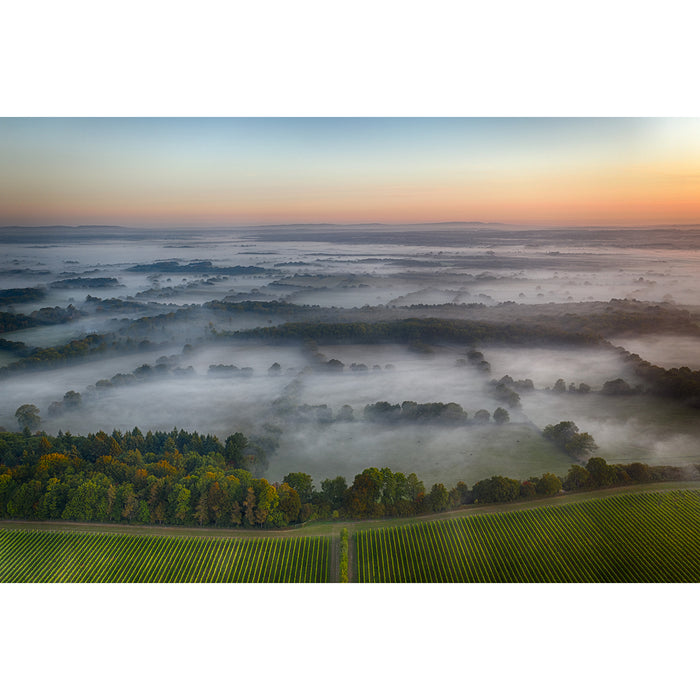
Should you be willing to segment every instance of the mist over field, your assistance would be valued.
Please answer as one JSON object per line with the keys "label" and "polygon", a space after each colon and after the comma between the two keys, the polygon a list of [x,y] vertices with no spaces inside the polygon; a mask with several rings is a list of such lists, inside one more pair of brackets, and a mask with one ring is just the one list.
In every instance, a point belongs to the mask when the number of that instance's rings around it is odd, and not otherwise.
{"label": "mist over field", "polygon": [[[658,367],[700,369],[700,254],[697,231],[640,229],[537,230],[452,224],[415,226],[279,227],[200,231],[149,231],[125,229],[2,229],[0,275],[0,427],[17,431],[16,409],[34,403],[46,433],[181,429],[215,434],[222,439],[238,430],[268,446],[263,476],[275,482],[294,470],[312,474],[315,483],[342,474],[348,481],[369,465],[416,474],[427,483],[475,482],[496,473],[521,479],[548,471],[564,476],[573,459],[542,436],[543,427],[569,419],[596,439],[596,454],[610,461],[643,461],[662,466],[700,463],[699,408],[656,393],[629,353]],[[452,404],[448,418],[419,420],[396,418],[403,402]],[[409,322],[441,323],[430,337],[399,325],[372,334],[378,325]],[[500,408],[508,411],[509,421],[499,426],[492,415]],[[380,401],[389,405],[386,414],[364,409]],[[80,393],[79,400],[65,399],[68,392]]]}

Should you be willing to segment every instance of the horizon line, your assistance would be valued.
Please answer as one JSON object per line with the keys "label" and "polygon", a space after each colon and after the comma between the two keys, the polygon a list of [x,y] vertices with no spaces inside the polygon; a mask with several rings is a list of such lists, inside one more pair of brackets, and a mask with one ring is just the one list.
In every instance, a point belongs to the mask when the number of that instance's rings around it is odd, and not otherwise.
{"label": "horizon line", "polygon": [[688,223],[621,223],[591,224],[551,223],[543,224],[470,221],[420,221],[393,223],[371,221],[365,222],[348,222],[344,223],[322,222],[253,223],[243,224],[199,225],[164,225],[80,224],[48,224],[34,225],[14,224],[0,225],[0,231],[10,230],[87,229],[111,229],[161,231],[185,231],[189,230],[210,231],[255,228],[314,227],[350,227],[373,226],[389,227],[412,226],[445,226],[516,227],[529,230],[558,228],[577,229],[605,229],[609,228],[624,229],[653,228],[685,228],[700,227],[700,221]]}

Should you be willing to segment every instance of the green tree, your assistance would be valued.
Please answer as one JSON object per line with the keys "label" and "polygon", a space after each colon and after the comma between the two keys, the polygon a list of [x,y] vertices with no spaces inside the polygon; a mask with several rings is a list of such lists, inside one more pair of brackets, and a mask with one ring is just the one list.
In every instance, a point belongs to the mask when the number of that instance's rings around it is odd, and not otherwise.
{"label": "green tree", "polygon": [[537,481],[536,488],[537,495],[551,496],[556,494],[562,489],[562,481],[555,475],[551,473],[546,473]]}
{"label": "green tree", "polygon": [[570,468],[563,482],[564,489],[568,491],[580,489],[589,486],[590,482],[590,475],[587,469],[581,465],[573,464]]}
{"label": "green tree", "polygon": [[302,503],[306,503],[312,501],[313,489],[312,477],[307,474],[299,472],[294,472],[286,475],[283,479],[283,483],[287,483],[291,487],[297,492]]}
{"label": "green tree", "polygon": [[337,421],[354,421],[354,412],[351,406],[346,404],[342,406],[337,415]]}
{"label": "green tree", "polygon": [[407,496],[411,501],[416,502],[424,496],[425,492],[425,487],[422,481],[418,479],[415,473],[410,473],[407,478]]}
{"label": "green tree", "polygon": [[564,449],[569,455],[577,459],[583,459],[586,457],[597,448],[597,446],[592,436],[588,432],[576,434],[569,442],[567,442]]}
{"label": "green tree", "polygon": [[68,500],[61,517],[66,520],[87,521],[106,519],[106,494],[108,481],[104,475],[99,475],[81,483]]}
{"label": "green tree", "polygon": [[82,397],[80,393],[71,390],[65,393],[63,399],[63,405],[66,409],[71,410],[75,410],[81,407],[82,403]]}
{"label": "green tree", "polygon": [[36,517],[36,514],[43,491],[43,487],[40,481],[33,479],[20,484],[11,494],[6,506],[7,512],[10,517],[16,517],[32,519]]}
{"label": "green tree", "polygon": [[554,443],[561,449],[575,459],[583,459],[598,447],[590,433],[580,433],[576,424],[571,421],[563,421],[555,425],[547,425],[543,430],[543,436]]}
{"label": "green tree", "polygon": [[226,438],[224,452],[224,456],[227,462],[236,466],[242,465],[244,458],[244,451],[248,446],[248,440],[242,433],[237,432]]}
{"label": "green tree", "polygon": [[148,524],[151,518],[150,511],[149,507],[146,501],[140,500],[138,507],[138,521],[143,524]]}
{"label": "green tree", "polygon": [[586,465],[586,469],[590,475],[590,479],[591,485],[601,487],[614,485],[618,480],[616,467],[609,465],[602,457],[594,457],[589,459]]}
{"label": "green tree", "polygon": [[326,479],[321,484],[321,492],[324,498],[329,504],[330,510],[339,510],[342,506],[346,497],[347,487],[347,483],[344,477],[339,476],[332,479]]}
{"label": "green tree", "polygon": [[15,411],[15,417],[19,425],[20,429],[24,430],[25,428],[34,433],[39,428],[41,421],[39,414],[39,409],[33,404],[24,404]]}
{"label": "green tree", "polygon": [[6,473],[0,475],[0,516],[4,516],[6,513],[6,506],[11,496],[16,485],[10,474]]}
{"label": "green tree", "polygon": [[447,510],[450,502],[449,493],[443,484],[439,483],[433,485],[427,499],[428,507],[434,512],[439,512]]}
{"label": "green tree", "polygon": [[469,503],[471,494],[466,483],[460,481],[449,491],[450,505],[453,507]]}
{"label": "green tree", "polygon": [[543,430],[543,436],[556,444],[561,448],[575,436],[579,431],[578,427],[571,421],[562,421],[555,425],[547,425]]}
{"label": "green tree", "polygon": [[484,409],[479,409],[474,415],[474,422],[478,424],[485,424],[489,422],[491,417],[490,412]]}
{"label": "green tree", "polygon": [[45,491],[39,503],[38,512],[40,519],[56,519],[60,518],[66,504],[66,499],[70,488],[66,484],[62,484],[58,478],[52,476],[46,484]]}
{"label": "green tree", "polygon": [[510,421],[510,416],[507,410],[501,407],[497,407],[493,414],[493,418],[496,423],[500,425],[504,424]]}
{"label": "green tree", "polygon": [[479,502],[507,502],[512,501],[518,498],[520,494],[520,482],[516,480],[501,476],[495,476],[488,479],[477,482],[472,489],[472,494],[475,500]]}

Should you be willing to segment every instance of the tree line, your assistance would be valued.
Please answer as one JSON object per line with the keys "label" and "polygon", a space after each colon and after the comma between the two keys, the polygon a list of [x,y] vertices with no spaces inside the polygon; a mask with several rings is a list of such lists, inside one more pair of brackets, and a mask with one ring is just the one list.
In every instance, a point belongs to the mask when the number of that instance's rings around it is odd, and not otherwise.
{"label": "tree line", "polygon": [[543,342],[561,344],[589,345],[598,343],[600,338],[575,331],[563,330],[554,323],[540,321],[528,324],[494,323],[462,320],[427,318],[410,318],[393,321],[329,323],[311,322],[289,322],[275,326],[228,332],[218,332],[218,336],[225,337],[261,339],[271,343],[295,340],[310,340],[331,344],[353,341],[358,343],[413,342],[428,343],[445,341],[475,344],[486,342],[514,342],[523,344]]}
{"label": "tree line", "polygon": [[59,306],[51,307],[46,307],[33,311],[28,315],[20,313],[0,312],[0,332],[4,333],[19,330],[40,326],[53,325],[67,323],[77,318],[84,317],[86,314],[70,304],[64,308]]}
{"label": "tree line", "polygon": [[450,489],[438,482],[428,489],[416,475],[373,466],[356,475],[349,486],[343,476],[323,480],[317,490],[310,475],[300,472],[289,473],[279,484],[253,476],[261,450],[239,432],[229,436],[223,442],[215,436],[177,430],[142,433],[137,427],[130,431],[99,432],[88,436],[32,434],[26,426],[22,433],[0,432],[0,518],[39,520],[58,519],[77,521],[231,527],[279,528],[316,519],[401,517],[440,512],[471,503],[495,503],[555,495],[559,492],[660,480],[698,479],[700,474],[696,468],[653,467],[643,464],[609,465],[600,457],[590,458],[585,466],[573,464],[564,480],[550,473],[520,481],[497,475],[477,482],[470,488],[462,480]]}
{"label": "tree line", "polygon": [[[412,401],[404,401],[400,404],[394,404],[384,401],[366,405],[363,412],[365,420],[376,422],[391,424],[411,422],[432,423],[439,423],[449,425],[484,424],[489,422],[491,418],[490,412],[484,409],[477,410],[471,419],[467,413],[459,403],[451,402],[446,404],[441,402],[419,403]],[[493,420],[499,425],[509,422],[511,415],[504,409],[498,406],[493,413]]]}
{"label": "tree line", "polygon": [[91,333],[83,338],[70,341],[64,345],[42,348],[29,348],[23,344],[13,344],[5,347],[9,350],[19,350],[18,354],[23,355],[20,359],[4,367],[0,367],[0,378],[17,371],[31,370],[64,366],[76,360],[88,357],[112,354],[123,354],[140,352],[161,347],[167,343],[154,343],[147,339],[137,342],[130,338],[120,339],[115,333]]}
{"label": "tree line", "polygon": [[[631,365],[635,374],[642,379],[647,385],[645,390],[651,394],[681,402],[693,408],[700,408],[700,371],[692,370],[686,366],[668,369],[655,365],[636,354],[629,352],[621,347],[614,348],[625,362]],[[631,388],[635,393],[643,389],[640,387]]]}

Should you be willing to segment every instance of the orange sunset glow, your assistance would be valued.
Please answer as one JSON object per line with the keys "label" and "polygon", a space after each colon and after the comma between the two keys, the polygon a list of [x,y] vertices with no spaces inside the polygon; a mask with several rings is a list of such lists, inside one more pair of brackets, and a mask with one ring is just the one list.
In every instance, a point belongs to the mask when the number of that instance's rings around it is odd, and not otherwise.
{"label": "orange sunset glow", "polygon": [[407,222],[473,220],[532,225],[623,225],[686,224],[700,221],[700,119],[291,119],[0,119],[0,225],[75,225],[216,226],[297,222],[316,223]]}

